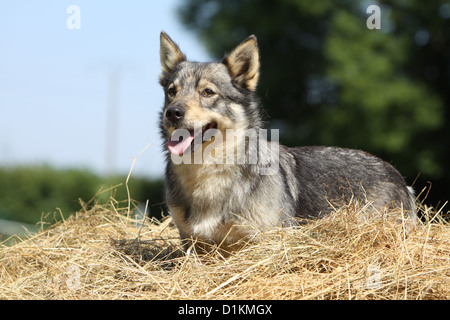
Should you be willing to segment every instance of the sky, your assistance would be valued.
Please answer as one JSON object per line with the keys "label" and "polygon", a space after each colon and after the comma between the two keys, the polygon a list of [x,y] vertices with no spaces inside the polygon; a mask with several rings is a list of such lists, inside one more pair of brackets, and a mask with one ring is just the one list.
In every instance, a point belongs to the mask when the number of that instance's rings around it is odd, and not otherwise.
{"label": "sky", "polygon": [[[161,30],[166,31],[188,57],[196,61],[212,60],[193,33],[186,29],[177,19],[176,10],[182,0],[149,1],[77,0],[17,0],[2,2],[0,13],[0,166],[31,165],[47,164],[59,168],[85,168],[101,175],[109,173],[129,174],[135,159],[132,175],[154,178],[162,176],[164,169],[161,140],[159,135],[158,120],[163,101],[163,92],[157,80],[160,72],[159,47],[159,35]],[[77,6],[75,11],[68,10],[71,5]]]}

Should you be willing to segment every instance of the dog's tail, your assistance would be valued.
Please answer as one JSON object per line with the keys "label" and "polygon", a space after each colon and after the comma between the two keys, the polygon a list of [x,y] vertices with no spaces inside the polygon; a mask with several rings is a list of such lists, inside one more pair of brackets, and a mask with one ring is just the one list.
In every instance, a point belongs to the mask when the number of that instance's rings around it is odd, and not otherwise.
{"label": "dog's tail", "polygon": [[409,194],[410,200],[410,205],[411,211],[415,212],[416,215],[417,213],[417,206],[416,201],[415,190],[410,186],[408,186],[407,189]]}
{"label": "dog's tail", "polygon": [[417,224],[418,218],[418,210],[416,198],[414,189],[410,186],[407,187],[409,198],[409,203],[406,207],[404,219],[405,219],[405,228],[406,234],[410,234],[415,228]]}

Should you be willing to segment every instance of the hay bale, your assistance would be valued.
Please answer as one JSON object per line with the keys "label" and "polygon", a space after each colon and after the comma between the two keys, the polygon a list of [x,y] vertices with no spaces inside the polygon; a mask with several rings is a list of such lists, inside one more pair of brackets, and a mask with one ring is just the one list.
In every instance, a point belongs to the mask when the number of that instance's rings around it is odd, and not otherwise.
{"label": "hay bale", "polygon": [[450,226],[442,222],[420,224],[412,234],[407,237],[398,224],[385,219],[359,224],[357,209],[343,208],[326,218],[295,228],[275,229],[259,234],[255,242],[246,244],[241,250],[225,258],[218,251],[201,257],[192,252],[180,254],[178,233],[169,217],[162,222],[148,220],[140,227],[136,227],[136,221],[126,208],[120,209],[113,203],[107,206],[95,206],[88,210],[83,210],[56,225],[14,245],[0,247],[0,299],[450,299]]}

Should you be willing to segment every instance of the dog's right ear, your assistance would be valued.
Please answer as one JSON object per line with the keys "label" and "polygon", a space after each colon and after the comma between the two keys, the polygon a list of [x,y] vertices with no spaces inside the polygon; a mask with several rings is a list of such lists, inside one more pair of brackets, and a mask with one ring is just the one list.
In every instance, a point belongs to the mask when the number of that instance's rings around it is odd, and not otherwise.
{"label": "dog's right ear", "polygon": [[228,56],[224,58],[223,63],[227,66],[233,81],[236,85],[254,92],[258,83],[260,62],[259,61],[259,53],[256,36],[251,35],[233,50]]}
{"label": "dog's right ear", "polygon": [[179,63],[186,60],[186,56],[182,53],[180,49],[164,31],[161,31],[160,38],[160,56],[161,66],[163,73],[163,75],[172,72]]}

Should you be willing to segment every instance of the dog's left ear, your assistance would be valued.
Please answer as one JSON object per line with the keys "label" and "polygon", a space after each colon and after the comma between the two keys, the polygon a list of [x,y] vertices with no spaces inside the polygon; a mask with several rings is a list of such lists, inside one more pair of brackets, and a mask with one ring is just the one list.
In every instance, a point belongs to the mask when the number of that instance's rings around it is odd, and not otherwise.
{"label": "dog's left ear", "polygon": [[227,66],[233,81],[236,85],[254,92],[258,83],[260,62],[259,61],[259,52],[257,44],[257,40],[255,36],[251,35],[235,48],[229,55],[224,58],[223,63]]}
{"label": "dog's left ear", "polygon": [[160,35],[160,54],[161,66],[163,74],[172,72],[175,68],[177,64],[181,62],[186,60],[186,56],[182,53],[180,49],[163,30]]}

